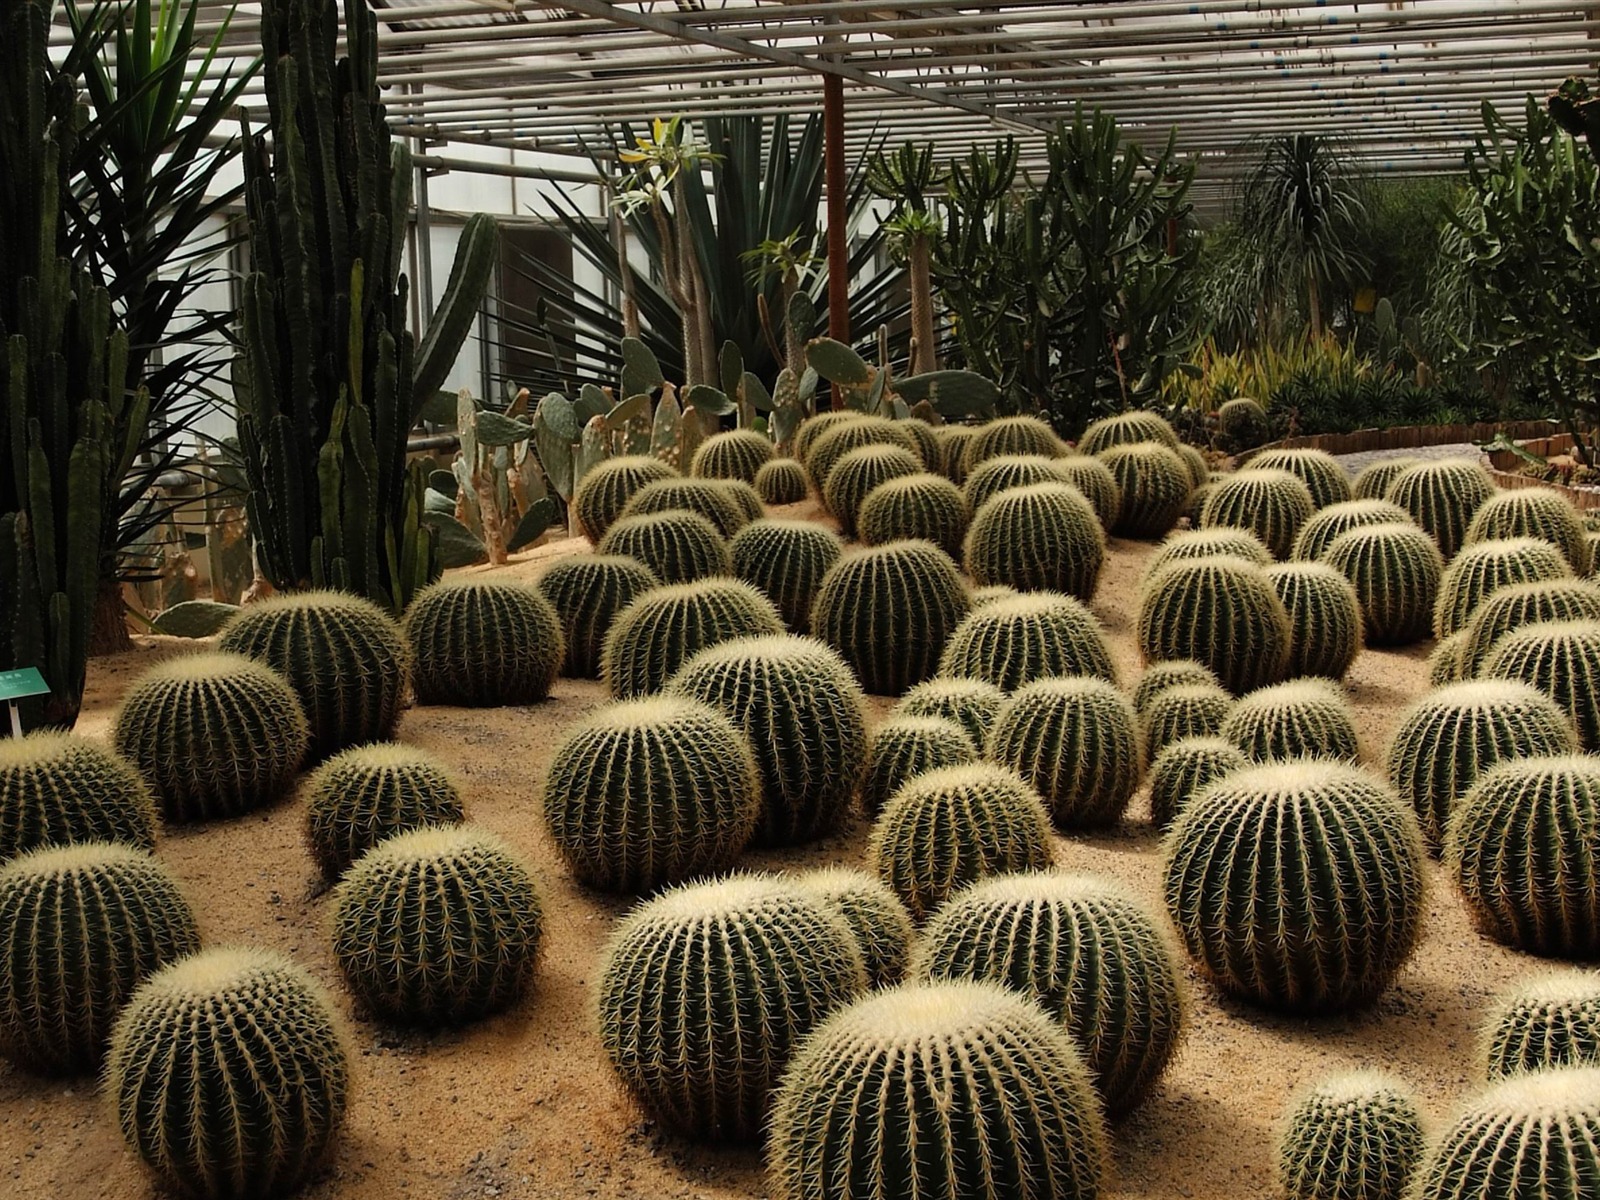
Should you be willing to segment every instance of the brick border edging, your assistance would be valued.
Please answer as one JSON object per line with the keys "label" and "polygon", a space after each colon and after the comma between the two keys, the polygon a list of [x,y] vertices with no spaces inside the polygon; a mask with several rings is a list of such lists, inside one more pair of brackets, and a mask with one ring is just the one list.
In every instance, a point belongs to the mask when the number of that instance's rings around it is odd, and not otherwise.
{"label": "brick border edging", "polygon": [[1600,510],[1600,488],[1577,488],[1512,472],[1503,471],[1491,467],[1487,469],[1498,487],[1505,489],[1540,488],[1556,492],[1564,496],[1580,511]]}
{"label": "brick border edging", "polygon": [[1235,456],[1235,464],[1241,466],[1263,452],[1281,449],[1315,449],[1338,455],[1451,444],[1461,442],[1486,442],[1502,432],[1516,441],[1550,436],[1561,428],[1554,420],[1527,421],[1462,423],[1445,425],[1423,425],[1359,430],[1348,433],[1315,434],[1284,439],[1245,451]]}

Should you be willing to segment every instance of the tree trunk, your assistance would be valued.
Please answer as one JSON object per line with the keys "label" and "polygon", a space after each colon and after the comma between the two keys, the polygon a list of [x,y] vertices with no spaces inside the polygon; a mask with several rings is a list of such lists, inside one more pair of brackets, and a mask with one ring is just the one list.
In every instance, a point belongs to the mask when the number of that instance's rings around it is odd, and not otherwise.
{"label": "tree trunk", "polygon": [[1321,301],[1319,284],[1314,265],[1307,263],[1307,274],[1308,299],[1311,330],[1314,337],[1320,339],[1323,332]]}
{"label": "tree trunk", "polygon": [[617,256],[618,269],[621,282],[622,316],[625,336],[636,338],[640,337],[640,321],[634,287],[633,273],[628,262],[627,241],[627,226],[620,213],[613,209],[611,216],[611,233]]}
{"label": "tree trunk", "polygon": [[680,200],[675,200],[673,212],[673,222],[675,227],[674,250],[669,268],[676,276],[685,356],[685,388],[706,382],[706,363],[703,357],[704,347],[700,327],[700,293],[702,289],[697,283],[698,275],[687,208]]}
{"label": "tree trunk", "polygon": [[102,576],[99,581],[90,625],[88,653],[92,658],[125,652],[132,648],[126,621],[126,611],[121,582],[113,575]]}
{"label": "tree trunk", "polygon": [[911,374],[920,374],[938,369],[935,341],[933,302],[931,279],[931,251],[928,236],[920,232],[912,235],[908,249],[908,259],[913,345]]}

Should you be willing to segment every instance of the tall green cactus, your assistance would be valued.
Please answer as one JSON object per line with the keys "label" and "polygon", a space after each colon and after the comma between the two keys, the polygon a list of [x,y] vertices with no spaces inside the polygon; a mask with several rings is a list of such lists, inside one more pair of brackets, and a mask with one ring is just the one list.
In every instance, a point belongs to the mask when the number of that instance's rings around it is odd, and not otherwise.
{"label": "tall green cactus", "polygon": [[440,569],[435,535],[424,519],[424,480],[406,465],[406,440],[421,407],[442,383],[468,331],[496,257],[496,224],[482,214],[468,220],[444,295],[420,343],[406,327],[409,285],[400,270],[411,198],[412,164],[406,145],[391,141],[379,92],[375,17],[361,0],[345,0],[344,27],[348,57],[335,61],[338,12],[335,0],[265,0],[260,19],[271,139],[253,137],[244,155],[252,269],[244,284],[241,361],[235,374],[240,403],[240,437],[250,486],[249,517],[260,569],[277,588],[336,587],[366,596],[397,613]]}

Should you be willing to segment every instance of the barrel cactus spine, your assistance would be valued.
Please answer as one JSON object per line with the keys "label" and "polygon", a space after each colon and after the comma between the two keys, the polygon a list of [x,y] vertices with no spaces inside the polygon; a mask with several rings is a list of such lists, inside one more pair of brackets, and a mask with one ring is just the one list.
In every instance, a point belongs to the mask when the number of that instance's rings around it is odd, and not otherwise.
{"label": "barrel cactus spine", "polygon": [[649,455],[629,455],[603,460],[585,473],[573,496],[572,507],[580,531],[593,542],[598,543],[617,520],[633,494],[649,483],[678,477],[679,471],[660,459]]}
{"label": "barrel cactus spine", "polygon": [[1287,471],[1252,468],[1224,478],[1210,489],[1200,516],[1200,528],[1242,528],[1256,535],[1279,561],[1288,558],[1299,530],[1316,509],[1312,495],[1300,478]]}
{"label": "barrel cactus spine", "polygon": [[1537,623],[1506,634],[1497,643],[1478,673],[1480,678],[1526,682],[1554,700],[1574,725],[1581,747],[1594,753],[1600,746],[1600,621]]}
{"label": "barrel cactus spine", "polygon": [[838,520],[842,534],[853,539],[857,535],[860,506],[873,489],[890,480],[917,475],[924,472],[924,465],[916,453],[897,446],[871,444],[851,451],[840,458],[828,475],[822,494],[825,508]]}
{"label": "barrel cactus spine", "polygon": [[1013,488],[1045,483],[1072,483],[1072,474],[1068,468],[1069,459],[1029,455],[1010,455],[986,459],[968,475],[962,486],[962,491],[970,510],[975,511],[995,495]]}
{"label": "barrel cactus spine", "polygon": [[1437,688],[1466,679],[1463,668],[1462,655],[1468,635],[1466,630],[1461,630],[1439,641],[1428,657],[1429,688]]}
{"label": "barrel cactus spine", "polygon": [[1320,677],[1341,680],[1353,664],[1365,639],[1359,600],[1349,579],[1330,565],[1318,562],[1290,562],[1267,568],[1266,573],[1290,617],[1291,636],[1288,672],[1291,677]]}
{"label": "barrel cactus spine", "polygon": [[712,523],[721,537],[730,538],[747,523],[748,519],[742,507],[721,485],[720,480],[674,477],[647,483],[631,496],[618,518],[619,522],[628,517],[652,516],[675,511],[687,511],[703,517]]}
{"label": "barrel cactus spine", "polygon": [[1490,1082],[1526,1071],[1540,1071],[1567,1066],[1600,1066],[1600,974],[1588,969],[1543,970],[1519,979],[1492,1001],[1480,1025],[1478,1049]]}
{"label": "barrel cactus spine", "polygon": [[898,417],[899,429],[911,436],[919,456],[929,472],[937,472],[940,467],[943,451],[933,425],[917,417]]}
{"label": "barrel cactus spine", "polygon": [[1425,1139],[1418,1103],[1406,1084],[1377,1072],[1363,1071],[1331,1075],[1303,1090],[1286,1111],[1278,1136],[1278,1174],[1285,1200],[1403,1200],[1407,1186],[1423,1156]]}
{"label": "barrel cactus spine", "polygon": [[858,414],[854,419],[829,428],[817,437],[801,460],[805,465],[818,495],[825,495],[827,481],[837,463],[847,454],[857,449],[875,445],[899,448],[906,451],[920,462],[916,440],[892,419]]}
{"label": "barrel cactus spine", "polygon": [[717,481],[723,493],[733,500],[741,513],[742,525],[765,518],[766,513],[764,502],[761,495],[752,484],[743,480],[723,479]]}
{"label": "barrel cactus spine", "polygon": [[1225,453],[1236,454],[1263,444],[1270,436],[1270,422],[1267,412],[1257,400],[1246,397],[1237,397],[1217,406],[1216,415],[1219,445]]}
{"label": "barrel cactus spine", "polygon": [[0,738],[0,863],[29,850],[88,842],[116,842],[147,851],[154,850],[158,820],[155,800],[139,772],[124,759],[83,736],[51,730],[38,730],[19,738]]}
{"label": "barrel cactus spine", "polygon": [[616,615],[641,595],[664,582],[649,568],[629,555],[594,554],[575,555],[557,560],[536,580],[539,589],[554,608],[560,621],[566,651],[560,673],[577,678],[598,678],[601,670],[604,639]]}
{"label": "barrel cactus spine", "polygon": [[1325,561],[1349,579],[1360,603],[1366,640],[1369,645],[1406,645],[1429,637],[1444,562],[1432,538],[1412,524],[1395,524],[1356,528],[1337,537],[1326,552]]}
{"label": "barrel cactus spine", "polygon": [[1119,519],[1122,507],[1122,493],[1116,477],[1100,459],[1087,455],[1075,455],[1053,461],[1064,482],[1071,484],[1090,502],[1103,528],[1109,531]]}
{"label": "barrel cactus spine", "polygon": [[1461,668],[1464,678],[1477,675],[1497,644],[1506,634],[1535,623],[1582,621],[1600,621],[1600,587],[1588,580],[1557,579],[1533,583],[1509,584],[1498,588],[1477,606],[1465,628],[1466,635],[1460,653]]}
{"label": "barrel cactus spine", "polygon": [[1304,524],[1297,535],[1290,556],[1291,561],[1311,562],[1324,560],[1328,549],[1339,536],[1354,529],[1377,525],[1416,524],[1406,510],[1379,498],[1341,502],[1316,511]]}
{"label": "barrel cactus spine", "polygon": [[983,463],[996,457],[1029,455],[1050,458],[1063,454],[1065,447],[1047,422],[1037,417],[1023,415],[994,419],[977,428],[964,450],[964,466],[969,476]]}
{"label": "barrel cactus spine", "polygon": [[961,726],[943,717],[912,717],[900,716],[884,722],[872,735],[867,768],[861,791],[862,810],[869,818],[877,815],[892,795],[907,781],[930,770],[975,762],[980,750]]}
{"label": "barrel cactus spine", "polygon": [[748,483],[753,483],[760,469],[772,460],[774,452],[772,442],[766,437],[752,430],[738,429],[713,435],[698,447],[691,460],[690,475],[701,478],[741,480]]}
{"label": "barrel cactus spine", "polygon": [[1422,461],[1414,457],[1402,456],[1380,460],[1370,464],[1357,473],[1351,484],[1353,497],[1358,500],[1383,499],[1391,483],[1400,475]]}
{"label": "barrel cactus spine", "polygon": [[1228,691],[1238,694],[1285,679],[1290,658],[1292,630],[1287,611],[1263,569],[1245,560],[1223,556],[1171,564],[1146,580],[1139,598],[1136,631],[1142,657],[1147,665],[1170,659],[1194,660],[1208,668]]}
{"label": "barrel cactus spine", "polygon": [[900,982],[908,969],[915,928],[905,907],[888,887],[873,875],[852,868],[832,867],[812,870],[795,877],[796,884],[822,899],[850,928],[861,951],[869,985],[878,988],[890,987]]}
{"label": "barrel cactus spine", "polygon": [[977,426],[948,423],[935,427],[935,435],[939,450],[938,462],[929,464],[930,469],[936,470],[958,486],[962,486],[966,480],[965,451],[977,434]]}
{"label": "barrel cactus spine", "polygon": [[568,652],[561,616],[536,584],[520,580],[474,579],[439,581],[420,592],[408,608],[402,623],[412,648],[414,683],[419,704],[482,707],[532,704],[547,698]]}
{"label": "barrel cactus spine", "polygon": [[1139,714],[1146,757],[1153,760],[1170,744],[1188,738],[1206,738],[1220,735],[1234,702],[1233,698],[1217,685],[1185,685],[1164,690],[1152,699],[1144,713]]}
{"label": "barrel cactus spine", "polygon": [[817,413],[802,421],[796,432],[794,440],[794,456],[803,466],[807,464],[811,447],[821,435],[843,424],[861,419],[863,413],[852,409],[834,409]]}
{"label": "barrel cactus spine", "polygon": [[1032,592],[998,600],[973,611],[953,630],[939,663],[939,676],[981,680],[1009,692],[1043,677],[1089,675],[1115,683],[1116,670],[1103,629],[1093,614],[1080,600],[1057,593]]}
{"label": "barrel cactus spine", "polygon": [[1071,485],[1046,483],[1002,491],[983,503],[974,514],[963,546],[963,561],[968,573],[980,585],[1004,583],[1024,591],[1053,590],[1087,601],[1093,598],[1105,557],[1105,535],[1090,503]]}
{"label": "barrel cactus spine", "polygon": [[1156,539],[1170,531],[1183,513],[1192,489],[1188,470],[1175,451],[1154,441],[1114,446],[1098,455],[1115,480],[1122,496],[1122,508],[1111,532],[1119,536],[1136,539]]}
{"label": "barrel cactus spine", "polygon": [[1246,529],[1228,526],[1186,530],[1174,533],[1161,543],[1146,562],[1142,574],[1145,579],[1174,562],[1221,556],[1237,557],[1264,567],[1270,566],[1274,560],[1271,552],[1255,534]]}
{"label": "barrel cactus spine", "polygon": [[618,518],[597,545],[599,555],[630,557],[638,562],[665,584],[684,583],[708,577],[727,574],[732,569],[728,544],[713,523],[702,516],[685,510],[650,515]]}
{"label": "barrel cactus spine", "polygon": [[959,555],[970,520],[967,502],[960,489],[942,476],[926,472],[886,480],[870,491],[860,505],[857,524],[858,537],[866,545],[882,545],[898,540],[919,539],[931,541],[953,557]]}
{"label": "barrel cactus spine", "polygon": [[378,743],[349,749],[323,762],[308,778],[304,786],[307,843],[325,878],[337,879],[359,856],[391,836],[426,826],[459,824],[465,817],[457,783],[448,769],[433,756],[414,747],[396,743]]}
{"label": "barrel cactus spine", "polygon": [[674,673],[700,649],[737,638],[784,633],[783,621],[770,600],[753,585],[731,578],[714,578],[687,584],[666,585],[643,594],[618,616],[607,635],[603,655],[603,676],[611,697],[618,699],[646,696],[661,691]]}
{"label": "barrel cactus spine", "polygon": [[1130,444],[1153,443],[1175,450],[1180,442],[1170,423],[1157,414],[1146,411],[1133,411],[1098,420],[1090,424],[1078,440],[1077,449],[1084,455],[1099,455],[1113,448]]}
{"label": "barrel cactus spine", "polygon": [[1156,697],[1170,688],[1184,686],[1199,686],[1222,687],[1216,674],[1198,661],[1187,659],[1170,659],[1153,663],[1142,674],[1135,688],[1132,699],[1136,713],[1142,718]]}

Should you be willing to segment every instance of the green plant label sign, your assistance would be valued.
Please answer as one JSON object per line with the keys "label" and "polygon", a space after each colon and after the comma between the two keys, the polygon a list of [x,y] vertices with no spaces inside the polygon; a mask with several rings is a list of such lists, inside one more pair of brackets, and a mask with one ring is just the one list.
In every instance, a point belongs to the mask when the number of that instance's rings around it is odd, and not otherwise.
{"label": "green plant label sign", "polygon": [[51,690],[39,670],[32,667],[5,671],[0,671],[0,702],[12,701],[26,697],[47,693]]}

